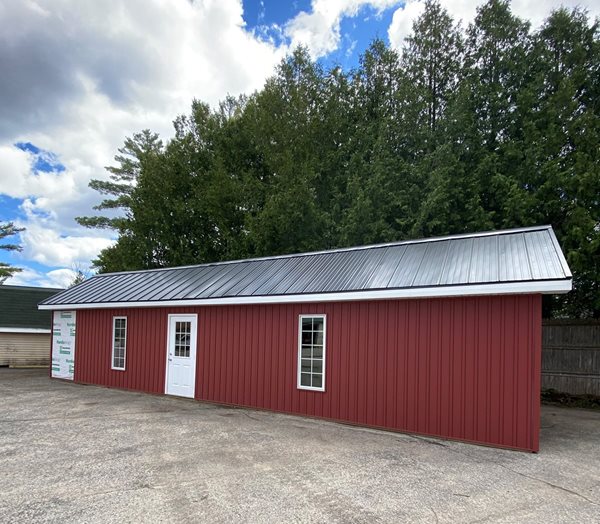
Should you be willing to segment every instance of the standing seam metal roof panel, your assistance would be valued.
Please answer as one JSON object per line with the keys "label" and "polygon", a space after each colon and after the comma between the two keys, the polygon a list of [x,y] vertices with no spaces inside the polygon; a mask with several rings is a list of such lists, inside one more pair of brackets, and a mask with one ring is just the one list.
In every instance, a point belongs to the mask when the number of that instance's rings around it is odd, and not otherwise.
{"label": "standing seam metal roof panel", "polygon": [[243,264],[239,264],[234,271],[229,272],[226,279],[222,279],[219,283],[211,287],[210,292],[211,292],[210,297],[217,296],[226,296],[230,293],[233,288],[239,284],[239,280],[240,276],[247,271],[247,266]]}
{"label": "standing seam metal roof panel", "polygon": [[176,290],[183,284],[193,277],[196,272],[192,267],[187,269],[183,269],[178,272],[174,281],[174,283],[165,281],[161,286],[154,289],[153,295],[149,296],[149,300],[162,300],[171,299],[176,294]]}
{"label": "standing seam metal roof panel", "polygon": [[551,227],[538,227],[409,241],[320,252],[162,269],[97,275],[79,285],[46,299],[41,305],[116,303],[133,303],[197,300],[233,297],[251,297],[352,292],[360,291],[478,285],[494,283],[504,284],[550,280],[571,280],[571,274]]}
{"label": "standing seam metal roof panel", "polygon": [[523,236],[513,236],[505,235],[498,237],[499,245],[499,281],[504,281],[527,280],[532,278],[525,243]]}
{"label": "standing seam metal roof panel", "polygon": [[[83,297],[92,293],[96,290],[104,286],[103,279],[97,279],[93,278],[91,282],[85,281],[77,285],[67,289],[62,293],[61,292],[62,296],[67,297],[74,300],[78,300],[80,296]],[[88,284],[84,287],[83,284]]]}
{"label": "standing seam metal roof panel", "polygon": [[[532,264],[532,270],[533,278],[540,279],[550,278],[560,270],[559,260],[553,255],[554,247],[549,241],[549,234],[546,230],[541,232],[533,232],[524,238],[528,248],[527,250],[530,255],[530,261]],[[530,253],[534,254],[533,258]]]}
{"label": "standing seam metal roof panel", "polygon": [[159,294],[157,298],[160,300],[164,300],[168,299],[171,300],[183,290],[189,289],[192,283],[199,279],[204,272],[196,270],[193,268],[186,268],[181,275],[176,285],[170,287],[166,290]]}
{"label": "standing seam metal roof panel", "polygon": [[327,270],[329,261],[327,257],[323,257],[319,255],[311,255],[311,263],[307,270],[301,274],[298,274],[295,279],[285,292],[288,294],[302,294],[306,288],[310,286],[314,279],[323,271]]}
{"label": "standing seam metal roof panel", "polygon": [[[236,267],[232,265],[215,265],[210,269],[212,270],[205,275],[205,278],[193,291],[189,298],[205,298],[211,295],[212,290],[221,285],[227,280],[228,275],[235,271]],[[242,272],[245,277],[245,273],[243,270]]]}
{"label": "standing seam metal roof panel", "polygon": [[172,296],[172,299],[177,300],[191,295],[193,291],[200,285],[199,283],[203,282],[206,276],[210,272],[211,268],[205,266],[197,268],[197,274],[195,278],[189,279],[184,283],[184,285],[177,288]]}
{"label": "standing seam metal roof panel", "polygon": [[135,301],[141,296],[148,300],[154,300],[156,296],[161,294],[166,290],[172,288],[174,284],[181,282],[184,270],[178,270],[171,273],[172,274],[162,276],[157,279],[149,279],[149,280],[145,287],[140,289],[139,292],[131,296],[129,299]]}
{"label": "standing seam metal roof panel", "polygon": [[467,238],[463,239],[459,239],[451,243],[445,259],[444,267],[440,278],[439,285],[445,283],[452,285],[462,282],[468,282],[468,278],[474,239],[472,238]]}
{"label": "standing seam metal roof panel", "polygon": [[410,287],[415,279],[424,257],[428,246],[424,244],[416,244],[407,249],[405,256],[403,258],[403,263],[399,265],[386,287],[391,288],[399,288]]}
{"label": "standing seam metal roof panel", "polygon": [[386,247],[383,255],[380,261],[380,267],[371,276],[365,284],[365,289],[383,289],[387,287],[393,275],[402,261],[407,249],[407,245],[405,245]]}
{"label": "standing seam metal roof panel", "polygon": [[263,272],[267,272],[271,268],[276,265],[273,260],[264,260],[253,263],[251,262],[246,263],[243,267],[244,268],[243,272],[239,274],[233,286],[229,287],[228,294],[235,296],[242,296],[250,294],[246,290],[255,280],[263,275]]}
{"label": "standing seam metal roof panel", "polygon": [[368,262],[377,256],[377,249],[370,253],[364,252],[357,254],[353,254],[352,261],[352,269],[349,269],[347,273],[340,274],[339,285],[334,279],[333,283],[333,287],[339,287],[341,291],[351,291],[355,289],[364,289],[365,284],[362,284],[360,288],[358,288],[358,282],[366,282],[370,276],[364,272],[363,268],[368,268]]}
{"label": "standing seam metal roof panel", "polygon": [[[322,271],[317,271],[315,277],[310,280],[308,285],[302,289],[306,293],[315,292],[319,292],[328,285],[336,287],[335,280],[343,278],[351,269],[349,257],[347,252],[333,253],[326,263],[326,270]],[[319,258],[323,258],[322,254]]]}
{"label": "standing seam metal roof panel", "polygon": [[273,288],[284,279],[281,275],[295,274],[299,265],[304,261],[304,257],[287,258],[282,265],[274,265],[269,272],[269,278],[260,284],[254,291],[254,295],[258,296],[270,294]]}
{"label": "standing seam metal roof panel", "polygon": [[450,245],[450,241],[442,241],[440,242],[433,242],[428,245],[420,267],[412,283],[415,286],[428,286],[435,285],[439,282],[441,273],[443,269],[443,261],[445,261]]}
{"label": "standing seam metal roof panel", "polygon": [[308,256],[296,258],[297,264],[293,270],[291,270],[286,274],[280,276],[280,281],[275,283],[269,292],[264,295],[272,295],[285,294],[287,290],[293,283],[298,275],[309,269],[312,259]]}
{"label": "standing seam metal roof panel", "polygon": [[368,257],[365,261],[354,279],[354,283],[358,288],[362,289],[366,288],[368,282],[372,279],[374,274],[379,271],[382,265],[382,260],[385,254],[385,248],[374,250],[373,256]]}
{"label": "standing seam metal roof panel", "polygon": [[474,282],[478,283],[487,282],[498,282],[498,250],[497,237],[483,237],[474,239],[469,274],[469,283]]}

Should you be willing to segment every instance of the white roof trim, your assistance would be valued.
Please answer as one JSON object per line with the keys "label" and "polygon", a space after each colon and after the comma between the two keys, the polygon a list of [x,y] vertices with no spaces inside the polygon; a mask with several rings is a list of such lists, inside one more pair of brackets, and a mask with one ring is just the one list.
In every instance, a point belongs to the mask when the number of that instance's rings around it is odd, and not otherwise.
{"label": "white roof trim", "polygon": [[566,293],[572,289],[572,283],[570,279],[548,280],[468,285],[444,286],[360,291],[327,293],[249,296],[241,296],[199,299],[135,302],[111,302],[49,305],[38,305],[39,310],[57,310],[147,307],[176,307],[218,305],[293,303],[356,301],[396,299],[494,295],[521,294],[549,294]]}
{"label": "white roof trim", "polygon": [[5,327],[0,327],[0,333],[31,333],[48,334],[52,333],[50,329],[37,328]]}
{"label": "white roof trim", "polygon": [[557,238],[551,226],[548,230],[557,255],[559,259],[564,273],[567,278],[572,278],[572,274],[562,250],[560,246]]}

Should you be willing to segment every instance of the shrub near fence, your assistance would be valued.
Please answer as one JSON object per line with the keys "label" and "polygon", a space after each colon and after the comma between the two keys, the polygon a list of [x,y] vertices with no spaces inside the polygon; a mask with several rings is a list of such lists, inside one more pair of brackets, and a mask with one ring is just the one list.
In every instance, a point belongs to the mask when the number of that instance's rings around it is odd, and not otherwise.
{"label": "shrub near fence", "polygon": [[542,389],[552,389],[562,392],[577,395],[587,394],[600,396],[600,321],[590,320],[544,320],[542,331]]}

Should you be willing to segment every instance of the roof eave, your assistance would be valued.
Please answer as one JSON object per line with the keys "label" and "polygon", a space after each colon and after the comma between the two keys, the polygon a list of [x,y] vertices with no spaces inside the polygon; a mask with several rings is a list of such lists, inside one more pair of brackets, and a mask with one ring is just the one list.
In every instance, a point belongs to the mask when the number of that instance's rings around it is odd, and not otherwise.
{"label": "roof eave", "polygon": [[569,292],[572,288],[572,279],[543,280],[522,282],[509,282],[460,285],[353,291],[346,292],[256,296],[241,296],[214,298],[135,302],[108,302],[69,304],[39,304],[38,309],[45,310],[96,309],[117,308],[173,307],[220,305],[240,305],[263,304],[355,301],[452,297],[467,296],[530,294],[561,294]]}

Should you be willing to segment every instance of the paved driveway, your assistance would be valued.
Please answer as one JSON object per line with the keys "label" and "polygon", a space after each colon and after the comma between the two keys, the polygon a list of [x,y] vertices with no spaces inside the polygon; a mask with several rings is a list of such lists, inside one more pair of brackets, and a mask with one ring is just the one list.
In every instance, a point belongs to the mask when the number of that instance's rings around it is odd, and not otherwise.
{"label": "paved driveway", "polygon": [[0,369],[0,522],[402,522],[600,522],[600,413],[547,407],[543,408],[541,452],[536,455],[384,432],[265,412],[220,407],[185,400],[51,381],[41,371]]}

